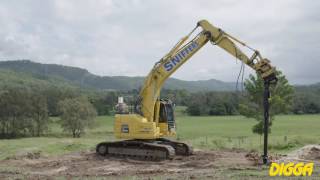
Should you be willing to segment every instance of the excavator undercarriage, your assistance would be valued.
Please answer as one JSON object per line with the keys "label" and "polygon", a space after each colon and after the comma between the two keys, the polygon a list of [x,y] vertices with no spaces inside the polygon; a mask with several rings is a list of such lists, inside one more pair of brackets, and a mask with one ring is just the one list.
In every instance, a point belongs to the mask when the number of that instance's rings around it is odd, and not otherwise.
{"label": "excavator undercarriage", "polygon": [[178,142],[163,138],[151,140],[141,140],[137,139],[131,140],[127,140],[112,142],[103,142],[97,145],[96,151],[99,155],[106,156],[110,155],[120,157],[125,157],[142,160],[155,160],[155,161],[159,160],[172,159],[176,155],[180,155],[185,156],[192,155],[193,151],[192,147],[184,143]]}

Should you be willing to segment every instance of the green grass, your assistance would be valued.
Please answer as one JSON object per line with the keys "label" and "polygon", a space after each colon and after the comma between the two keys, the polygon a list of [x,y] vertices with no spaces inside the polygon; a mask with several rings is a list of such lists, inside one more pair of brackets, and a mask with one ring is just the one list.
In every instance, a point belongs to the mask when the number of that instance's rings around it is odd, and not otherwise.
{"label": "green grass", "polygon": [[[256,122],[255,120],[246,118],[241,116],[221,116],[193,117],[187,116],[178,118],[178,137],[179,139],[188,141],[196,147],[211,148],[241,148],[251,150],[260,150],[263,143],[263,137],[252,133],[251,128]],[[272,132],[269,137],[269,144],[272,151],[279,152],[287,151],[301,146],[307,144],[320,143],[320,115],[283,115],[281,116],[277,116],[272,125]]]}
{"label": "green grass", "polygon": [[113,117],[109,116],[98,116],[95,124],[93,128],[88,129],[86,133],[80,138],[73,138],[69,134],[61,132],[62,130],[57,122],[58,118],[53,118],[50,126],[50,130],[48,134],[44,137],[37,137],[14,139],[0,140],[0,160],[8,157],[13,157],[17,155],[23,155],[28,152],[40,152],[45,155],[58,155],[67,153],[75,151],[94,149],[96,144],[100,142],[108,140],[109,141],[114,139],[112,135],[113,123]]}
{"label": "green grass", "polygon": [[[250,150],[256,150],[260,151],[262,148],[262,142],[259,135],[253,134],[251,131],[252,126],[256,123],[254,120],[245,118],[241,116],[219,116],[197,117],[185,116],[180,112],[177,117],[178,134],[177,139],[188,142],[197,148],[209,149],[240,148]],[[5,140],[0,140],[0,159],[11,157],[18,155],[22,155],[27,152],[40,152],[44,155],[58,155],[70,152],[82,150],[94,149],[96,144],[103,141],[110,141],[114,140],[112,132],[113,130],[113,116],[101,116],[97,118],[95,126],[87,130],[86,134],[79,138],[73,138],[69,135],[63,132],[57,122],[58,118],[53,118],[50,127],[50,131],[47,136]],[[283,115],[276,117],[272,127],[272,132],[270,135],[269,144],[272,152],[286,152],[304,145],[309,144],[320,143],[320,115]]]}

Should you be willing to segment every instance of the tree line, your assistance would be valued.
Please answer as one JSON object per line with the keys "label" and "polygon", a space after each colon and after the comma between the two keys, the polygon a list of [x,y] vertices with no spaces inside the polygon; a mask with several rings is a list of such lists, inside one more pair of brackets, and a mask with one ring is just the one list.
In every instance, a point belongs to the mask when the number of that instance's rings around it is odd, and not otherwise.
{"label": "tree line", "polygon": [[80,137],[80,134],[84,133],[84,128],[92,125],[94,117],[96,116],[96,111],[94,107],[90,102],[88,97],[76,89],[50,86],[40,87],[42,86],[33,86],[13,85],[9,83],[4,85],[2,84],[0,89],[0,138],[11,138],[31,136],[41,136],[47,133],[49,129],[50,116],[60,116],[60,122],[61,126],[65,132],[70,132],[75,137]]}
{"label": "tree line", "polygon": [[[163,96],[172,97],[176,100],[176,105],[187,106],[186,112],[188,115],[197,116],[220,115],[236,115],[240,114],[240,107],[239,105],[244,103],[247,99],[247,91],[239,92],[219,92],[215,91],[209,92],[202,92],[190,93],[184,90],[167,90]],[[286,112],[286,114],[320,114],[320,85],[316,90],[313,91],[305,90],[309,88],[300,89],[293,88],[292,97],[292,102],[290,107]],[[262,89],[259,95],[262,99]],[[183,96],[180,95],[183,94]]]}
{"label": "tree line", "polygon": [[47,101],[45,97],[41,94],[39,94],[32,90],[27,88],[17,88],[10,87],[1,90],[0,95],[0,137],[8,138],[9,137],[14,137],[30,135],[33,136],[39,136],[48,129],[48,116]]}

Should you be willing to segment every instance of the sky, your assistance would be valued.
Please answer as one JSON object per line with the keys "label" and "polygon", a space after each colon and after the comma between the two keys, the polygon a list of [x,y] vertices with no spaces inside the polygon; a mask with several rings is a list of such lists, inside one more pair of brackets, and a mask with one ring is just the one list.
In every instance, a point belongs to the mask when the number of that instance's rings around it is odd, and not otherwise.
{"label": "sky", "polygon": [[[260,51],[263,57],[270,59],[273,65],[284,73],[292,84],[307,84],[320,82],[320,1],[307,0],[212,0],[57,0],[0,0],[0,61],[8,60],[29,59],[35,62],[66,65],[84,68],[97,75],[110,76],[146,76],[154,64],[172,48],[179,39],[189,33],[200,19],[206,19],[214,25],[243,41],[252,47]],[[240,70],[241,63],[221,49],[208,43],[172,76],[184,80],[199,80],[216,79],[224,81],[236,81]],[[245,77],[254,72],[247,67],[245,71]]]}

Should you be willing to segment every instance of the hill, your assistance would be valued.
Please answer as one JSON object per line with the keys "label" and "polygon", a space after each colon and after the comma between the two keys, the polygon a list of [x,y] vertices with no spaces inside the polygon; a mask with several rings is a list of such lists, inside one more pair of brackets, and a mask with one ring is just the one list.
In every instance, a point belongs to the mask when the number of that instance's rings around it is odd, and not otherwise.
{"label": "hill", "polygon": [[[0,69],[4,70],[17,72],[16,76],[23,75],[20,73],[25,73],[29,75],[38,80],[49,81],[59,81],[69,85],[84,88],[96,89],[103,90],[128,90],[137,89],[143,84],[144,77],[111,76],[100,76],[90,73],[88,70],[80,68],[53,64],[45,64],[33,62],[29,60],[17,60],[15,61],[4,61],[0,62]],[[231,91],[235,90],[236,85],[233,83],[225,82],[213,79],[208,80],[194,81],[187,81],[171,78],[165,84],[164,88],[169,89],[185,89],[192,92],[201,91]]]}
{"label": "hill", "polygon": [[21,88],[23,87],[27,87],[35,89],[57,88],[77,89],[78,87],[71,84],[63,79],[58,78],[54,78],[52,77],[43,79],[38,77],[36,77],[31,74],[26,73],[22,72],[17,72],[5,69],[0,69],[0,88],[7,87],[17,87]]}

